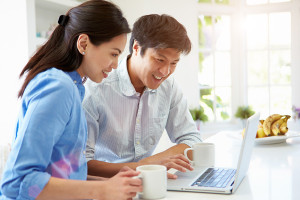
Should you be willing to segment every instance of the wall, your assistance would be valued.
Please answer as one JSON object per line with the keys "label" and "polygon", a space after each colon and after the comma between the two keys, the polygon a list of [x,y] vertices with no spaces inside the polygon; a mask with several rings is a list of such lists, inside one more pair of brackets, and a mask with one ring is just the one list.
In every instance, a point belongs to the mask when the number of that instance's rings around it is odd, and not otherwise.
{"label": "wall", "polygon": [[15,128],[16,121],[20,106],[19,102],[17,98],[17,93],[21,86],[21,82],[18,77],[22,69],[28,60],[28,48],[29,50],[28,42],[27,13],[30,8],[26,6],[26,2],[31,5],[32,0],[22,1],[11,0],[7,1],[0,1],[0,17],[1,27],[0,36],[1,40],[0,57],[1,61],[0,66],[0,75],[1,73],[0,86],[1,95],[0,102],[0,143],[10,142]]}
{"label": "wall", "polygon": [[59,16],[65,14],[69,9],[70,8],[62,5],[56,5],[52,3],[52,4],[48,2],[41,2],[41,0],[37,0],[39,1],[36,1],[36,12],[35,10],[36,16],[36,31],[39,32],[48,31],[51,24],[52,25],[57,25],[57,23]]}
{"label": "wall", "polygon": [[[293,41],[291,45],[292,45],[292,56],[291,54],[292,60],[292,65],[293,65],[291,74],[292,74],[291,80],[292,90],[292,105],[296,106],[296,107],[300,108],[300,78],[299,80],[300,74],[300,61],[299,57],[300,53],[300,37],[299,39],[300,31],[300,27],[298,22],[300,22],[297,20],[292,20],[292,39]],[[292,17],[295,17],[296,19],[300,19],[300,1],[293,1],[293,10]]]}
{"label": "wall", "polygon": [[[177,67],[174,75],[176,80],[177,80],[189,102],[190,106],[197,106],[199,103],[198,74],[198,63],[199,65],[198,56],[198,41],[197,18],[197,2],[193,0],[138,0],[111,0],[120,7],[131,26],[131,28],[133,24],[139,17],[143,15],[155,13],[160,14],[168,14],[174,17],[181,23],[186,27],[189,36],[192,43],[192,50],[190,54],[186,56],[182,56],[180,61]],[[128,43],[126,49],[128,54]]]}

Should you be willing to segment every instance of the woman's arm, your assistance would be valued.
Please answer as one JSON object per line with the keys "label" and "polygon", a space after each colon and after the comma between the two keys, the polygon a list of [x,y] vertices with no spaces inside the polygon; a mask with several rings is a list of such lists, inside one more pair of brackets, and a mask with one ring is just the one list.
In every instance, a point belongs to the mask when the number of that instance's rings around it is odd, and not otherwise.
{"label": "woman's arm", "polygon": [[105,181],[86,181],[70,180],[51,177],[49,181],[37,198],[38,200],[47,199],[91,199],[116,200],[114,199],[126,200],[135,196],[137,192],[142,192],[141,180],[130,178],[136,176],[140,173],[135,171],[131,170],[130,171],[120,172],[115,176]]}
{"label": "woman's arm", "polygon": [[87,180],[90,181],[104,181],[109,179],[107,178],[97,176],[87,175]]}

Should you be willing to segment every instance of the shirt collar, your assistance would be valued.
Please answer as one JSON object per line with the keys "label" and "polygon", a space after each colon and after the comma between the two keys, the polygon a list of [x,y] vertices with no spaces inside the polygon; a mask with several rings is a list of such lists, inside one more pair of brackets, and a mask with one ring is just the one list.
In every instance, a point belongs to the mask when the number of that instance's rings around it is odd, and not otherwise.
{"label": "shirt collar", "polygon": [[[127,96],[132,96],[136,94],[137,93],[134,87],[131,82],[128,71],[127,65],[127,61],[130,57],[130,55],[129,55],[121,61],[117,70],[117,73],[120,80],[119,82],[119,86],[121,90],[122,93]],[[154,89],[145,88],[145,90],[143,91],[156,92],[156,90]]]}
{"label": "shirt collar", "polygon": [[85,89],[83,85],[81,77],[77,71],[75,70],[76,71],[68,72],[64,72],[69,75],[72,80],[77,87],[81,98],[81,100],[82,102],[85,94]]}

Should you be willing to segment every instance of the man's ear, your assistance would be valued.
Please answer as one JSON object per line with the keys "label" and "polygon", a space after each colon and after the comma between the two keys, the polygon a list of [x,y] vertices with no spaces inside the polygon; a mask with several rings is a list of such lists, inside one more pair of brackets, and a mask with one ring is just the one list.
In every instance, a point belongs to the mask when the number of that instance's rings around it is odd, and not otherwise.
{"label": "man's ear", "polygon": [[85,55],[89,41],[89,38],[87,34],[80,34],[77,40],[77,48],[80,53],[84,55]]}
{"label": "man's ear", "polygon": [[140,47],[139,43],[135,40],[134,39],[132,50],[133,48],[133,54],[135,54],[137,56],[140,52],[141,47]]}

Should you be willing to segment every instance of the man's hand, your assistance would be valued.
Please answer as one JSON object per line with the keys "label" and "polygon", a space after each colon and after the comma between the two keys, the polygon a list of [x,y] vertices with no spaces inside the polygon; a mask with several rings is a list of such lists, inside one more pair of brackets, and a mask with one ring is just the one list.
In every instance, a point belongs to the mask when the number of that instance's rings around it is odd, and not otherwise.
{"label": "man's hand", "polygon": [[[143,159],[139,161],[139,164],[143,164],[141,165],[148,164],[157,164],[166,166],[168,170],[171,168],[173,168],[182,172],[186,172],[186,170],[188,170],[192,171],[193,169],[188,159],[182,154],[177,154],[175,155],[168,156],[166,157],[160,158],[157,156],[151,156]],[[177,177],[176,175],[169,173],[168,174],[168,178],[172,179],[176,179]]]}

